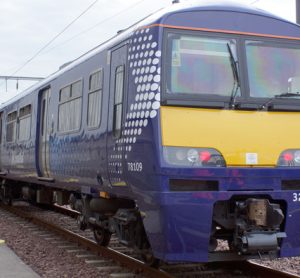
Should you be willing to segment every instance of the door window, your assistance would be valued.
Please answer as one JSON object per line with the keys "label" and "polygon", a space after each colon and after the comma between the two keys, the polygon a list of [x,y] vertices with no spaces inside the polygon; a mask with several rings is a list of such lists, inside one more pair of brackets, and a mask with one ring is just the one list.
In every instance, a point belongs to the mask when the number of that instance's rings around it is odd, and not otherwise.
{"label": "door window", "polygon": [[116,67],[115,82],[114,105],[114,116],[113,129],[113,133],[114,137],[119,138],[121,135],[122,111],[123,113],[123,102],[124,82],[124,73],[125,73],[124,69],[124,65],[123,65]]}

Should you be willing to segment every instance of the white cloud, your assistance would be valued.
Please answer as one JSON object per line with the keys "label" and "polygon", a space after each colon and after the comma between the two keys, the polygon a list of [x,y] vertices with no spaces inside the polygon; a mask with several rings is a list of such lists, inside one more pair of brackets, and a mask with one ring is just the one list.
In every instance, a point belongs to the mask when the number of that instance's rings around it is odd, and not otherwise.
{"label": "white cloud", "polygon": [[261,0],[254,4],[256,6],[260,8],[271,12],[279,16],[294,22],[296,21],[295,6],[295,0],[283,0],[285,1],[279,0]]}

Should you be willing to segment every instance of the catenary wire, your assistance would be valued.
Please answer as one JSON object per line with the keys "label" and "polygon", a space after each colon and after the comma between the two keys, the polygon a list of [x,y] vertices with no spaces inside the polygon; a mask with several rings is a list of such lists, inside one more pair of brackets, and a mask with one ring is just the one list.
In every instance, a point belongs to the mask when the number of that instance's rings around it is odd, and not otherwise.
{"label": "catenary wire", "polygon": [[[132,5],[109,17],[108,17],[94,25],[93,26],[86,29],[76,35],[65,41],[53,47],[47,51],[43,52],[54,40],[64,32],[80,17],[85,13],[94,5],[95,5],[98,0],[94,2],[76,18],[69,24],[57,35],[43,47],[31,58],[14,72],[14,73],[10,75],[11,77],[14,75],[23,68],[35,58],[41,54],[41,53],[45,54],[60,46],[65,44],[74,39],[92,30],[106,22],[133,8],[141,4],[141,3],[146,1],[147,0],[143,0],[139,1]],[[0,82],[0,86],[1,86],[5,83],[1,84]]]}
{"label": "catenary wire", "polygon": [[146,0],[142,0],[124,9],[117,13],[102,20],[96,24],[86,29],[75,35],[67,40],[66,40],[61,43],[54,46],[48,50],[42,53],[44,54],[48,53],[57,48],[60,47],[65,44],[82,35],[89,32],[90,31],[112,19],[133,8],[139,5],[143,2],[148,1]]}
{"label": "catenary wire", "polygon": [[65,27],[56,35],[40,49],[28,60],[15,71],[9,76],[13,76],[22,69],[33,60],[46,48],[55,40],[61,35],[73,24],[89,10],[100,0],[96,0],[91,4],[80,14],[74,19]]}

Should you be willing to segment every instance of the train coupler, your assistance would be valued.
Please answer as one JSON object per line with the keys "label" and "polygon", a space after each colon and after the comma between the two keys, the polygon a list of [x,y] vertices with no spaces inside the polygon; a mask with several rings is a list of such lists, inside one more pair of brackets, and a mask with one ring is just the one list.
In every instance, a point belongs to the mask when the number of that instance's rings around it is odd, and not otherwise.
{"label": "train coupler", "polygon": [[278,244],[279,240],[286,237],[286,234],[283,232],[274,233],[262,232],[253,232],[247,233],[247,232],[241,237],[237,238],[237,244],[239,251],[240,249],[240,254],[246,254],[250,253],[251,254],[253,253],[278,251],[280,249]]}
{"label": "train coupler", "polygon": [[276,202],[263,197],[260,198],[247,196],[234,196],[228,200],[217,201],[214,205],[212,228],[210,239],[209,251],[212,255],[226,250],[226,246],[222,242],[227,241],[227,249],[231,251],[232,255],[237,254],[241,257],[276,257],[280,248],[282,239],[286,237],[286,233],[283,231],[284,211],[284,203],[280,201]]}
{"label": "train coupler", "polygon": [[280,230],[280,226],[284,219],[284,215],[279,204],[270,203],[268,199],[261,199],[251,198],[244,201],[237,201],[235,208],[235,223],[236,225],[233,240],[233,244],[236,250],[237,249],[239,254],[271,253],[280,250],[280,240],[286,237],[286,233],[281,231]]}

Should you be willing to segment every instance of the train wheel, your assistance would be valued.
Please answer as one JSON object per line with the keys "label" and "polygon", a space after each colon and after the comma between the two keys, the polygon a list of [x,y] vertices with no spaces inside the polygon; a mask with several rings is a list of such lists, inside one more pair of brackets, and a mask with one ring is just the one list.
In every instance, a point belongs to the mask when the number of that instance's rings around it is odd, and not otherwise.
{"label": "train wheel", "polygon": [[0,189],[0,202],[1,200],[3,204],[8,205],[12,205],[12,202],[11,191],[8,187],[4,186],[3,185]]}
{"label": "train wheel", "polygon": [[95,228],[93,232],[94,232],[94,236],[97,243],[102,246],[108,246],[108,245],[110,241],[111,236],[111,232],[109,230],[101,228]]}
{"label": "train wheel", "polygon": [[80,230],[84,231],[85,229],[86,231],[87,225],[85,221],[84,217],[82,214],[78,216],[77,219],[77,224]]}
{"label": "train wheel", "polygon": [[148,249],[141,254],[142,258],[142,259],[147,265],[152,267],[157,268],[160,266],[161,261],[159,259],[155,258],[151,250],[152,249]]}
{"label": "train wheel", "polygon": [[12,199],[8,197],[3,197],[5,198],[0,198],[3,204],[9,206],[13,205],[12,204]]}

